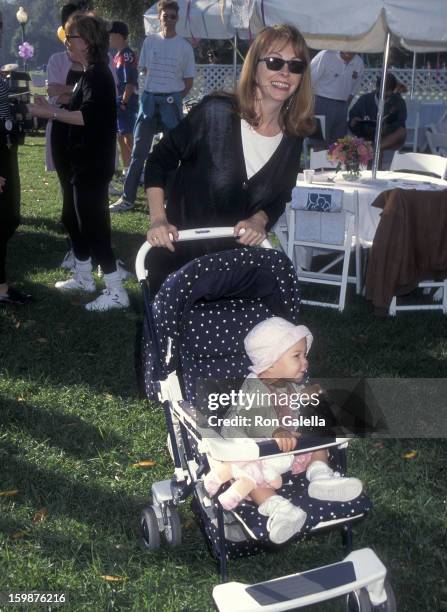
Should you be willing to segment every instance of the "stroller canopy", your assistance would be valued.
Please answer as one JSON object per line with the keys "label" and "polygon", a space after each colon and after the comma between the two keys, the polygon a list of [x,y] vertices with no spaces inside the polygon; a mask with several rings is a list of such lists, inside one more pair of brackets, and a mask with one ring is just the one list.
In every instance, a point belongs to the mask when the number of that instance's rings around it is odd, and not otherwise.
{"label": "stroller canopy", "polygon": [[[206,255],[196,259],[168,277],[158,293],[152,305],[152,313],[159,359],[159,375],[162,379],[179,367],[180,340],[184,334],[190,321],[189,315],[198,305],[233,304],[248,301],[262,302],[265,313],[260,320],[269,316],[281,316],[294,323],[298,322],[299,301],[298,280],[294,269],[289,259],[283,254],[275,250],[249,247]],[[243,335],[241,340],[250,329],[249,325]]]}

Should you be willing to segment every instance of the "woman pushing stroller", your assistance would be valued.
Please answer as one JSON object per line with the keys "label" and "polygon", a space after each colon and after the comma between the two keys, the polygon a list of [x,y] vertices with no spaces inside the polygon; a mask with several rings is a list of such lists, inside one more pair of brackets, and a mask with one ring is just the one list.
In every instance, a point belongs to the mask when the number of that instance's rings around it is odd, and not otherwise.
{"label": "woman pushing stroller", "polygon": [[[150,286],[155,293],[167,276],[195,257],[217,250],[222,250],[221,245],[173,245],[181,228],[233,226],[235,238],[244,230],[238,241],[239,245],[259,245],[283,212],[295,184],[300,162],[302,139],[313,131],[313,100],[309,71],[309,53],[303,37],[292,25],[279,25],[263,29],[251,46],[244,63],[237,91],[234,95],[218,94],[206,97],[154,148],[146,163],[145,178],[151,224],[147,239],[151,246],[165,249],[150,249],[148,270]],[[167,194],[166,211],[164,205],[169,174],[175,170],[175,175]]]}
{"label": "woman pushing stroller", "polygon": [[[307,357],[313,338],[308,328],[302,325],[296,326],[279,317],[272,317],[258,324],[249,332],[244,341],[245,350],[251,361],[250,374],[241,386],[242,398],[255,397],[262,398],[256,406],[250,401],[251,412],[256,414],[257,420],[249,419],[247,427],[243,429],[223,429],[221,433],[225,437],[237,438],[242,443],[248,439],[274,438],[278,446],[278,450],[288,454],[295,449],[300,435],[291,423],[299,414],[299,404],[294,407],[291,399],[302,391],[308,368]],[[204,485],[209,495],[214,496],[225,482],[233,480],[232,485],[217,497],[225,510],[232,510],[248,495],[257,504],[259,513],[268,517],[267,526],[270,540],[278,544],[284,542],[300,531],[307,518],[306,512],[275,492],[283,485],[281,475],[289,471],[293,474],[306,473],[309,497],[320,500],[343,502],[352,500],[359,496],[362,490],[362,482],[356,478],[342,477],[328,465],[328,451],[324,449],[308,453],[292,454],[251,461],[225,462],[210,460],[211,470],[204,479]],[[231,409],[228,418],[249,412],[243,399],[241,404]]]}

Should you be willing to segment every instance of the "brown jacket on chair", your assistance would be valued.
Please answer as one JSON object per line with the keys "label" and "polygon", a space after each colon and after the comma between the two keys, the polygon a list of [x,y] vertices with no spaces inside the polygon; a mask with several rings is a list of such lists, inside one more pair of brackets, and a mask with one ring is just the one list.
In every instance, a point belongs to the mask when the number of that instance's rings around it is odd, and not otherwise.
{"label": "brown jacket on chair", "polygon": [[384,209],[374,239],[369,259],[366,280],[366,298],[371,300],[378,313],[385,314],[389,307],[393,296],[409,293],[423,280],[438,280],[447,277],[447,190],[435,191],[393,189],[382,193],[376,199],[372,206]]}

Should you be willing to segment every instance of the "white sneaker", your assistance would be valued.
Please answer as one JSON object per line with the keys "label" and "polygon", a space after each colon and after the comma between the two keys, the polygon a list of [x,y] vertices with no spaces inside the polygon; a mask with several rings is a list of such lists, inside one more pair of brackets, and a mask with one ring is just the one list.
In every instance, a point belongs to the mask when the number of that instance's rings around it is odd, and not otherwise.
{"label": "white sneaker", "polygon": [[331,477],[313,479],[309,484],[308,489],[308,496],[323,501],[336,501],[343,502],[350,501],[356,498],[361,494],[363,487],[362,482],[356,478],[351,478],[343,477],[337,472]]}
{"label": "white sneaker", "polygon": [[[116,261],[117,271],[119,272],[120,278],[123,281],[127,280],[131,278],[135,278],[135,274],[125,268],[125,264],[124,263],[121,259],[117,259]],[[99,277],[102,278],[104,274],[102,270],[101,266],[98,265],[98,267],[97,272]]]}
{"label": "white sneaker", "polygon": [[127,292],[124,288],[113,290],[106,288],[98,298],[91,302],[85,305],[85,309],[89,311],[106,311],[114,309],[123,309],[129,307],[129,300]]}
{"label": "white sneaker", "polygon": [[96,290],[96,286],[93,278],[85,279],[78,274],[76,272],[70,279],[63,281],[59,281],[55,283],[55,288],[62,292],[81,292],[94,293]]}
{"label": "white sneaker", "polygon": [[74,271],[75,267],[75,258],[73,250],[71,248],[66,254],[60,265],[61,268],[71,271]]}
{"label": "white sneaker", "polygon": [[108,210],[112,213],[117,212],[124,212],[132,210],[135,204],[128,202],[122,195],[115,203],[110,205]]}
{"label": "white sneaker", "polygon": [[276,544],[281,544],[285,542],[295,535],[300,532],[305,523],[308,514],[301,508],[292,504],[292,503],[284,498],[282,502],[277,504],[267,522],[267,529],[269,533],[269,539]]}
{"label": "white sneaker", "polygon": [[115,187],[111,182],[109,185],[108,192],[109,196],[122,196],[122,187],[120,188]]}

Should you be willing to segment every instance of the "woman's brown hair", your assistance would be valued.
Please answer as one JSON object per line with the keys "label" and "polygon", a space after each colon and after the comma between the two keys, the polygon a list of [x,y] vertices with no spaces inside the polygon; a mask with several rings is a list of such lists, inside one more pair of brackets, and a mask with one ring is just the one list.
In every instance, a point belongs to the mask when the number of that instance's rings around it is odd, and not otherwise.
{"label": "woman's brown hair", "polygon": [[109,48],[109,36],[107,24],[104,20],[91,14],[81,13],[78,12],[73,14],[69,19],[65,28],[68,35],[75,30],[78,34],[85,42],[87,46],[88,59],[89,63],[109,62],[108,52]]}
{"label": "woman's brown hair", "polygon": [[241,117],[254,126],[260,124],[261,118],[256,111],[256,99],[258,95],[258,88],[256,80],[257,65],[261,57],[274,48],[279,51],[290,43],[297,57],[307,64],[298,88],[291,97],[284,102],[280,112],[279,122],[281,128],[285,133],[300,136],[306,136],[312,133],[314,129],[314,99],[311,87],[309,66],[310,60],[308,48],[302,35],[294,26],[286,24],[263,28],[252,44],[248,52],[243,65],[237,89],[237,95]]}

